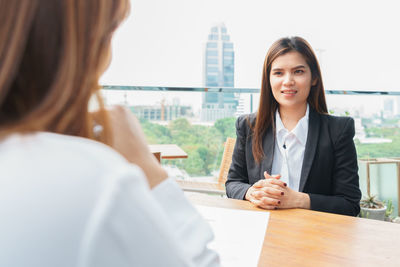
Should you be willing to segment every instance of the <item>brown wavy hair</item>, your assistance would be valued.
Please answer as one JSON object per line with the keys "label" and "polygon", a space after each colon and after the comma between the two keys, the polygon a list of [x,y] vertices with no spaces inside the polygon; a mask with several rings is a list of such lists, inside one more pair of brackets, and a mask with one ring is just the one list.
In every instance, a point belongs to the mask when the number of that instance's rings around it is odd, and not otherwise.
{"label": "brown wavy hair", "polygon": [[259,105],[255,122],[251,125],[253,137],[252,142],[252,151],[255,161],[259,164],[265,156],[263,149],[263,137],[266,131],[270,127],[275,128],[275,113],[279,105],[275,98],[273,96],[270,81],[271,66],[274,60],[278,57],[294,50],[303,56],[311,70],[312,76],[312,80],[317,82],[311,88],[307,101],[311,107],[315,109],[318,113],[327,114],[327,107],[326,103],[323,83],[319,64],[315,55],[311,47],[306,40],[300,37],[285,37],[287,38],[282,38],[273,43],[266,55],[263,68],[261,90]]}
{"label": "brown wavy hair", "polygon": [[[129,12],[129,0],[0,0],[0,132],[2,136],[15,132],[22,132],[45,131],[91,138],[108,143],[110,132],[104,107],[100,94],[98,80],[108,64],[110,56],[111,38],[114,31]],[[89,101],[93,96],[99,103],[99,116],[94,119],[89,111]],[[103,133],[95,137],[93,131],[93,127],[95,123],[103,125]]]}

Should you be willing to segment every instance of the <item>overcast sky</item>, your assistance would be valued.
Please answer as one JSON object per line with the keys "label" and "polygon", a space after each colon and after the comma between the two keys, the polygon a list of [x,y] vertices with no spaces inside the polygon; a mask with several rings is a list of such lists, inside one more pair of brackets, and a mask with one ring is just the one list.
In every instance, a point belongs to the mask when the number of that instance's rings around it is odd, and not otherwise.
{"label": "overcast sky", "polygon": [[228,0],[133,0],[131,13],[128,19],[118,31],[113,46],[113,62],[103,78],[104,83],[121,83],[135,85],[159,85],[202,86],[203,55],[204,47],[210,28],[216,23],[225,22],[235,47],[235,87],[259,87],[262,64],[268,47],[279,37],[297,35],[306,38],[314,48],[325,50],[318,54],[323,70],[323,76],[327,89],[382,90],[400,90],[399,82],[400,72],[400,28],[399,1],[338,0],[332,1],[311,0],[307,1]]}
{"label": "overcast sky", "polygon": [[203,86],[203,60],[204,48],[211,26],[224,21],[234,45],[235,55],[235,87],[260,88],[263,61],[269,46],[280,37],[298,35],[308,40],[314,49],[324,52],[316,52],[321,64],[325,89],[352,90],[373,90],[400,91],[399,81],[400,77],[400,2],[395,0],[386,1],[356,0],[337,0],[333,1],[311,0],[295,1],[241,0],[132,0],[132,10],[129,18],[118,30],[113,42],[113,61],[102,79],[103,84],[147,85],[162,86]]}

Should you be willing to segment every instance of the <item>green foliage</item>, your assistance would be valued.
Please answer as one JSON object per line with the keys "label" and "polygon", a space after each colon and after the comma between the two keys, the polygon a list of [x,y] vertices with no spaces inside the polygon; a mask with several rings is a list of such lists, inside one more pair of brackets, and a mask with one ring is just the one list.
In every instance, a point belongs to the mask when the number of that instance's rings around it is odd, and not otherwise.
{"label": "green foliage", "polygon": [[364,218],[369,218],[369,212],[365,212],[362,210],[360,210],[360,212],[359,217]]}
{"label": "green foliage", "polygon": [[142,127],[148,143],[153,144],[166,144],[170,143],[171,138],[171,134],[170,130],[166,127],[156,124],[151,123],[147,121],[141,121],[141,125]]}
{"label": "green foliage", "polygon": [[382,208],[384,207],[384,203],[378,200],[374,194],[374,196],[368,195],[367,197],[363,198],[360,202],[360,207],[367,208],[375,209]]}
{"label": "green foliage", "polygon": [[369,137],[374,137],[387,138],[392,140],[392,143],[370,144],[361,144],[356,138],[355,143],[356,146],[358,158],[368,158],[391,157],[400,157],[400,128],[380,128],[374,127],[376,128],[366,128],[366,135]]}
{"label": "green foliage", "polygon": [[226,118],[216,121],[214,126],[191,125],[187,119],[181,118],[169,122],[168,126],[164,126],[144,121],[140,121],[148,142],[152,144],[177,144],[188,154],[188,158],[183,160],[171,160],[169,163],[183,169],[189,174],[193,176],[210,175],[214,170],[218,171],[223,152],[223,144],[227,137],[236,137],[235,128],[235,118]]}
{"label": "green foliage", "polygon": [[[213,170],[218,170],[223,151],[223,143],[227,137],[236,137],[235,124],[235,118],[227,118],[221,119],[215,122],[214,126],[192,125],[186,118],[181,118],[170,122],[168,126],[164,126],[141,120],[142,126],[148,142],[151,144],[177,144],[188,153],[188,159],[182,160],[178,160],[171,162],[179,167],[184,169],[191,175],[209,175]],[[355,142],[358,158],[398,157],[400,157],[400,128],[395,128],[393,123],[386,127],[379,127],[365,128],[367,137],[378,137],[391,139],[393,143],[371,144],[362,144],[355,138]],[[363,119],[363,122],[372,122],[371,119]],[[384,121],[385,125],[387,125],[387,121]]]}
{"label": "green foliage", "polygon": [[205,172],[204,168],[205,163],[204,162],[201,158],[197,150],[192,150],[188,151],[188,149],[184,150],[188,152],[188,158],[183,160],[177,161],[179,160],[175,160],[174,164],[181,168],[185,169],[190,175],[203,175]]}
{"label": "green foliage", "polygon": [[[177,144],[188,153],[188,159],[170,162],[185,170],[191,175],[210,175],[214,170],[218,170],[223,152],[223,144],[227,137],[236,137],[235,122],[237,118],[226,118],[217,120],[213,126],[192,125],[186,118],[181,118],[170,122],[167,127],[146,121],[141,121],[142,126],[148,142],[151,144]],[[378,137],[391,139],[393,143],[371,144],[362,144],[355,138],[355,142],[358,158],[398,157],[400,157],[400,128],[395,128],[392,123],[389,127],[381,127],[365,128],[367,137]],[[367,122],[371,119],[362,120]]]}
{"label": "green foliage", "polygon": [[386,217],[391,219],[391,216],[394,210],[394,207],[391,199],[387,201],[384,201],[384,203],[386,206],[387,207],[386,211],[385,216]]}
{"label": "green foliage", "polygon": [[232,117],[233,118],[226,118],[218,120],[215,122],[214,127],[222,134],[222,138],[224,141],[228,137],[236,138],[236,133],[234,125],[235,125],[236,118]]}

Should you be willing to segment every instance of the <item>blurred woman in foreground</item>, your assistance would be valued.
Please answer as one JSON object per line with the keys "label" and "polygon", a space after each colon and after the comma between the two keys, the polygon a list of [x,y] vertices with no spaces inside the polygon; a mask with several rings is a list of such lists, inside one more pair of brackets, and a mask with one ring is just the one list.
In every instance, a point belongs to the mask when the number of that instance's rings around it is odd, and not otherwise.
{"label": "blurred woman in foreground", "polygon": [[[218,257],[215,252],[207,249],[207,244],[213,237],[209,227],[186,199],[174,181],[170,179],[149,151],[137,119],[121,106],[105,110],[99,92],[98,80],[110,62],[110,45],[113,32],[127,15],[129,8],[129,0],[0,0],[0,217],[0,266],[218,266]],[[88,102],[94,97],[100,105],[95,115],[88,112]]]}

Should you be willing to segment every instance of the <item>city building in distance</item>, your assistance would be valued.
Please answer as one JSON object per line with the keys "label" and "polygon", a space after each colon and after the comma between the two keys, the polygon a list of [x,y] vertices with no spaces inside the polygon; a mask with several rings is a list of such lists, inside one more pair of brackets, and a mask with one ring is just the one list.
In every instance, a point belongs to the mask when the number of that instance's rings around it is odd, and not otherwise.
{"label": "city building in distance", "polygon": [[130,107],[132,111],[138,118],[147,120],[158,123],[166,122],[177,119],[182,117],[189,118],[194,117],[192,107],[190,106],[181,105],[178,98],[174,98],[172,105],[165,103],[165,99],[162,100],[160,104],[150,105],[136,105]]}
{"label": "city building in distance", "polygon": [[[205,47],[204,64],[204,87],[234,87],[234,47],[227,32],[226,26],[222,23],[212,27]],[[203,94],[201,115],[201,121],[215,121],[222,118],[235,116],[236,110],[238,105],[238,101],[235,97],[234,93],[207,93],[209,92]]]}

